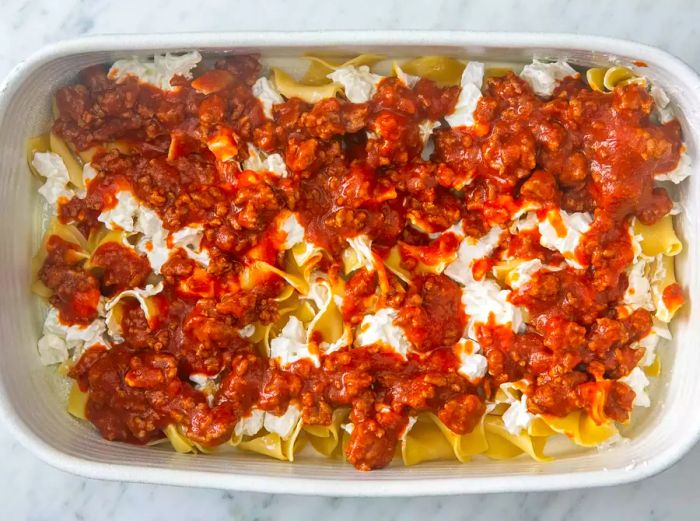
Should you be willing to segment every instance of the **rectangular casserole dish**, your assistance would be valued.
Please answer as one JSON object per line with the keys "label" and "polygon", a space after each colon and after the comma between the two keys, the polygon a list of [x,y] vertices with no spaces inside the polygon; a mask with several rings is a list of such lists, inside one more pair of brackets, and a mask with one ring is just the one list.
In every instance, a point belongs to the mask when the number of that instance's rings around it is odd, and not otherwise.
{"label": "rectangular casserole dish", "polygon": [[65,413],[65,388],[53,369],[41,366],[35,348],[42,320],[35,298],[30,292],[30,259],[39,242],[40,217],[25,158],[25,140],[48,129],[53,91],[72,80],[81,68],[133,56],[151,56],[157,52],[197,49],[205,55],[258,52],[265,57],[294,57],[309,52],[356,54],[364,52],[401,56],[440,54],[491,62],[528,62],[534,57],[549,59],[563,58],[575,65],[596,66],[647,64],[640,72],[665,89],[678,110],[693,165],[700,140],[700,79],[688,66],[661,50],[631,42],[589,36],[448,32],[403,32],[226,33],[140,36],[102,36],[60,43],[41,51],[12,71],[0,91],[0,234],[0,285],[5,292],[0,302],[0,332],[4,340],[0,373],[0,415],[17,438],[41,458],[60,469],[96,478],[279,493],[366,496],[414,495],[547,490],[617,484],[638,480],[665,469],[685,454],[700,437],[700,415],[693,414],[700,399],[700,380],[695,373],[700,364],[700,352],[692,342],[700,336],[700,318],[692,302],[700,295],[700,281],[691,266],[700,263],[698,244],[700,185],[695,171],[678,196],[684,211],[675,222],[686,249],[677,259],[676,272],[690,303],[673,323],[674,342],[660,350],[663,370],[652,394],[652,406],[647,414],[639,414],[626,434],[631,440],[606,450],[565,453],[553,463],[544,464],[522,459],[506,461],[436,462],[408,468],[399,466],[364,474],[336,461],[304,458],[291,464],[249,455],[194,456],[178,454],[165,449],[139,447],[104,441],[94,430]]}

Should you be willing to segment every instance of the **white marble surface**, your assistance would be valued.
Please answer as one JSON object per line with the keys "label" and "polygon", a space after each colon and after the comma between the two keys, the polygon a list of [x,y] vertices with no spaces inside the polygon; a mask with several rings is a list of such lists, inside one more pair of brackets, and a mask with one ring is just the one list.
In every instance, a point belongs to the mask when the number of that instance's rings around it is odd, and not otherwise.
{"label": "white marble surface", "polygon": [[[353,0],[349,2],[320,2],[316,0],[223,0],[204,2],[176,0],[0,0],[0,78],[17,62],[45,44],[67,38],[96,33],[285,29],[451,29],[570,32],[606,35],[634,39],[662,47],[700,69],[697,22],[700,14],[700,2],[635,0],[599,1],[537,0],[473,2],[454,0]],[[700,464],[700,445],[667,472],[637,484],[602,489],[549,493],[401,499],[341,499],[223,492],[215,490],[186,490],[173,487],[104,482],[76,477],[48,467],[15,442],[0,423],[0,511],[2,520],[147,520],[283,519],[287,521],[324,519],[413,520],[438,519],[445,521],[468,518],[473,521],[504,520],[614,520],[624,515],[629,519],[699,519],[700,499],[695,481]]]}

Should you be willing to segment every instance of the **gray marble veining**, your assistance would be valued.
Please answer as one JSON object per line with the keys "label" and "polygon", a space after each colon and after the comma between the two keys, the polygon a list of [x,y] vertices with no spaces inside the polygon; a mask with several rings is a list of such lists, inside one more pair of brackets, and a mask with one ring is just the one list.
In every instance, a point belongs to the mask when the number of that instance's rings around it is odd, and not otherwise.
{"label": "gray marble veining", "polygon": [[[87,34],[106,33],[233,30],[376,29],[428,29],[569,32],[595,34],[634,39],[664,48],[700,70],[700,48],[697,44],[700,3],[690,0],[681,1],[619,0],[615,2],[562,0],[541,0],[473,2],[454,0],[355,0],[351,2],[320,2],[313,0],[268,0],[262,1],[222,0],[196,3],[177,0],[58,0],[0,0],[0,77],[5,76],[12,66],[46,43]],[[695,480],[700,463],[700,445],[667,472],[637,484],[600,489],[551,493],[516,494],[400,499],[345,499],[256,494],[97,481],[77,477],[50,468],[18,445],[0,424],[0,511],[6,520],[166,520],[170,521],[207,519],[305,520],[354,519],[422,521],[426,519],[486,521],[491,520],[612,520],[624,517],[635,520],[699,519],[700,499]]]}

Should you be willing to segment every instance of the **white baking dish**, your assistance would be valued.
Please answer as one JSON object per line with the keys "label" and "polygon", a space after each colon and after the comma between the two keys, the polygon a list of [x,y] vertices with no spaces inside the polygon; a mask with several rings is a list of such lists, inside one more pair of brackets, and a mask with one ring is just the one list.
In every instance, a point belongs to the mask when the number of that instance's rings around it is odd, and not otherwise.
{"label": "white baking dish", "polygon": [[206,54],[253,52],[272,57],[297,56],[312,50],[348,54],[368,51],[391,55],[446,54],[495,62],[526,62],[533,57],[564,58],[573,63],[604,66],[640,60],[648,65],[642,73],[665,88],[681,112],[686,141],[694,160],[700,141],[700,78],[682,62],[659,49],[620,40],[574,35],[436,32],[319,32],[311,33],[260,33],[104,36],[61,43],[42,50],[12,72],[0,92],[0,288],[0,333],[3,343],[0,365],[0,414],[19,440],[51,465],[89,477],[269,492],[355,496],[415,495],[558,489],[615,484],[637,480],[661,471],[679,459],[700,437],[700,348],[700,312],[692,303],[700,297],[700,281],[691,266],[700,264],[699,233],[700,180],[696,170],[680,196],[685,211],[680,218],[680,234],[688,246],[677,262],[677,274],[691,302],[673,324],[674,342],[662,350],[663,373],[655,390],[652,409],[639,417],[628,433],[632,441],[604,451],[572,452],[547,465],[523,459],[500,462],[474,459],[470,464],[432,463],[409,468],[398,466],[370,473],[359,473],[349,465],[333,461],[304,458],[292,465],[251,455],[196,456],[107,442],[88,426],[73,419],[65,412],[65,392],[53,369],[41,367],[35,347],[42,320],[30,291],[30,259],[37,242],[37,200],[26,168],[24,151],[26,138],[46,131],[49,123],[51,93],[59,86],[71,81],[80,68],[133,55],[151,55],[155,52],[197,49]]}

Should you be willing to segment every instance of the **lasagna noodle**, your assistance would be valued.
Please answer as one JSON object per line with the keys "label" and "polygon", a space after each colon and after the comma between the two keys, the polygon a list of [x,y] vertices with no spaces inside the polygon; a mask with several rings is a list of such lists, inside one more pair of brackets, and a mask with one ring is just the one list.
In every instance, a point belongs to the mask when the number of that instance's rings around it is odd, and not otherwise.
{"label": "lasagna noodle", "polygon": [[407,74],[431,80],[442,86],[451,86],[460,84],[462,73],[465,67],[463,63],[453,58],[444,56],[425,56],[412,59],[400,65],[403,71]]}
{"label": "lasagna noodle", "polygon": [[660,254],[668,256],[674,256],[680,254],[683,248],[682,243],[675,232],[671,215],[666,215],[652,225],[645,225],[637,220],[634,222],[634,233],[642,236],[641,244],[642,253],[647,256],[654,257]]}
{"label": "lasagna noodle", "polygon": [[346,408],[339,408],[333,411],[331,424],[326,426],[322,425],[305,425],[303,428],[310,444],[317,452],[327,457],[341,457],[341,444],[343,431],[341,426],[346,420],[350,411]]}
{"label": "lasagna noodle", "polygon": [[370,67],[382,59],[382,56],[371,54],[361,54],[351,59],[345,60],[332,58],[328,57],[324,58],[317,56],[310,55],[306,57],[310,62],[307,70],[300,83],[312,86],[319,86],[331,83],[331,81],[327,76],[334,71],[340,68],[352,66],[357,67],[364,65]]}
{"label": "lasagna noodle", "polygon": [[622,66],[616,66],[608,68],[601,68],[597,67],[587,69],[586,74],[586,80],[592,90],[599,92],[611,92],[617,85],[621,87],[631,83],[636,83],[646,85],[647,81],[645,78],[637,76],[634,72],[627,68]]}
{"label": "lasagna noodle", "polygon": [[401,445],[401,455],[403,463],[408,466],[427,461],[444,460],[454,459],[456,457],[454,447],[440,429],[434,420],[428,414],[421,414],[417,417],[416,422],[404,438]]}
{"label": "lasagna noodle", "polygon": [[87,420],[86,413],[86,409],[88,398],[88,393],[81,390],[77,382],[74,381],[69,392],[67,403],[67,411],[76,418],[82,420]]}
{"label": "lasagna noodle", "polygon": [[335,83],[331,83],[324,85],[307,85],[297,81],[287,73],[278,68],[273,69],[274,78],[274,82],[277,89],[285,98],[298,98],[308,103],[315,103],[327,98],[333,98],[343,88]]}
{"label": "lasagna noodle", "polygon": [[84,189],[83,176],[83,168],[76,158],[73,152],[65,141],[52,132],[49,135],[49,140],[51,151],[59,155],[63,161],[68,171],[70,181],[77,189]]}
{"label": "lasagna noodle", "polygon": [[542,416],[542,420],[555,432],[566,435],[574,444],[584,447],[591,447],[599,445],[616,434],[617,430],[613,422],[608,420],[599,424],[594,421],[589,415],[582,411],[575,411],[564,417],[546,416]]}
{"label": "lasagna noodle", "polygon": [[86,260],[90,257],[89,243],[78,229],[73,225],[61,223],[55,216],[50,220],[42,241],[42,245],[38,250],[37,254],[32,258],[32,291],[39,296],[43,298],[47,299],[54,293],[39,279],[39,273],[48,255],[48,241],[53,236],[57,236],[61,239],[76,246],[75,255]]}
{"label": "lasagna noodle", "polygon": [[163,431],[163,432],[173,448],[176,452],[185,454],[190,453],[194,454],[199,453],[211,454],[216,450],[194,442],[185,436],[181,429],[176,424],[169,424]]}
{"label": "lasagna noodle", "polygon": [[246,439],[235,440],[233,437],[231,443],[238,448],[245,451],[252,452],[277,459],[283,461],[293,462],[295,456],[303,447],[307,440],[302,429],[302,422],[299,420],[288,438],[282,438],[279,434],[266,432],[262,434]]}
{"label": "lasagna noodle", "polygon": [[[500,415],[507,406],[503,402],[482,420],[471,433],[459,435],[451,431],[434,413],[421,413],[401,441],[397,454],[407,466],[426,461],[455,459],[465,463],[478,453],[497,460],[527,455],[538,461],[550,461],[545,452],[547,438],[562,433],[578,446],[587,447],[599,445],[618,433],[615,424],[603,417],[604,391],[602,386],[592,416],[580,410],[561,418],[552,416],[536,417],[526,429],[515,435],[508,431]],[[279,306],[279,319],[270,325],[257,324],[249,340],[269,356],[270,342],[283,328],[292,315],[300,320],[305,328],[307,342],[318,333],[325,343],[334,343],[344,337],[352,340],[352,331],[343,321],[336,297],[343,297],[343,280],[314,280],[317,266],[327,253],[312,243],[302,242],[287,249],[281,269],[264,258],[251,259],[241,278],[241,288],[251,288],[272,276],[281,278],[287,283],[276,299]],[[342,427],[350,412],[346,407],[333,411],[331,425],[304,425],[299,419],[288,437],[264,430],[254,436],[232,436],[230,443],[239,449],[290,462],[307,441],[319,453],[328,457],[340,457],[350,436]],[[641,247],[645,256],[654,258],[656,277],[650,276],[659,320],[670,321],[678,306],[671,309],[663,302],[663,291],[676,281],[672,256],[681,252],[682,245],[673,228],[672,218],[669,214],[650,227],[635,221],[634,232],[642,236]],[[374,65],[381,57],[373,55],[362,55],[344,62],[312,56],[305,76],[299,82],[280,69],[273,69],[275,86],[287,98],[297,97],[310,103],[335,96],[343,88],[328,79],[326,75],[340,67]],[[455,256],[442,258],[430,266],[418,261],[414,270],[409,271],[402,264],[401,246],[394,245],[384,260],[368,246],[371,263],[352,242],[342,259],[346,276],[363,267],[377,270],[381,292],[390,289],[386,268],[410,286],[414,273],[440,274]],[[123,142],[107,143],[93,147],[77,155],[65,141],[51,133],[30,140],[27,146],[30,166],[33,152],[50,150],[60,155],[68,170],[71,184],[83,188],[82,162],[89,162],[98,151],[114,149],[129,154],[130,146]],[[35,261],[36,273],[46,257],[46,240],[54,234],[78,247],[75,253],[86,259],[84,268],[91,269],[92,254],[103,244],[114,242],[128,246],[127,235],[122,231],[109,231],[103,227],[87,239],[73,226],[61,224],[54,218],[51,222],[39,254]],[[459,85],[465,64],[450,57],[428,56],[410,60],[401,66],[405,73],[433,80],[442,85]],[[609,69],[589,69],[587,77],[593,90],[608,91],[619,85],[641,80],[623,66]],[[177,425],[171,424],[163,431],[175,451],[183,453],[212,452],[188,439]],[[88,396],[74,383],[69,395],[68,410],[75,418],[85,419],[85,408]],[[510,259],[497,263],[492,274],[502,285],[508,283],[510,273],[525,259]],[[34,290],[42,296],[49,297],[52,293],[37,279]],[[421,258],[421,247],[404,245],[409,256]],[[120,322],[123,300],[113,306],[113,317]],[[660,366],[658,360],[644,370],[649,374],[658,374]],[[315,300],[309,295],[314,284],[321,297]],[[148,309],[157,312],[149,297],[145,297]]]}
{"label": "lasagna noodle", "polygon": [[42,135],[31,138],[26,142],[26,157],[31,173],[38,179],[44,179],[37,171],[33,165],[32,162],[35,153],[40,152],[52,152],[49,138],[49,134],[42,134]]}
{"label": "lasagna noodle", "polygon": [[652,296],[656,312],[655,317],[663,322],[670,322],[683,303],[682,301],[676,302],[667,302],[664,298],[664,294],[667,288],[677,283],[675,273],[674,258],[664,255],[658,255],[655,260],[654,274],[652,280]]}
{"label": "lasagna noodle", "polygon": [[513,458],[523,453],[528,455],[535,460],[541,462],[551,461],[553,458],[545,455],[544,451],[548,437],[546,436],[532,436],[525,431],[517,435],[513,434],[506,429],[501,418],[496,416],[488,415],[484,421],[485,435],[488,447],[484,454],[490,458],[498,460]]}

